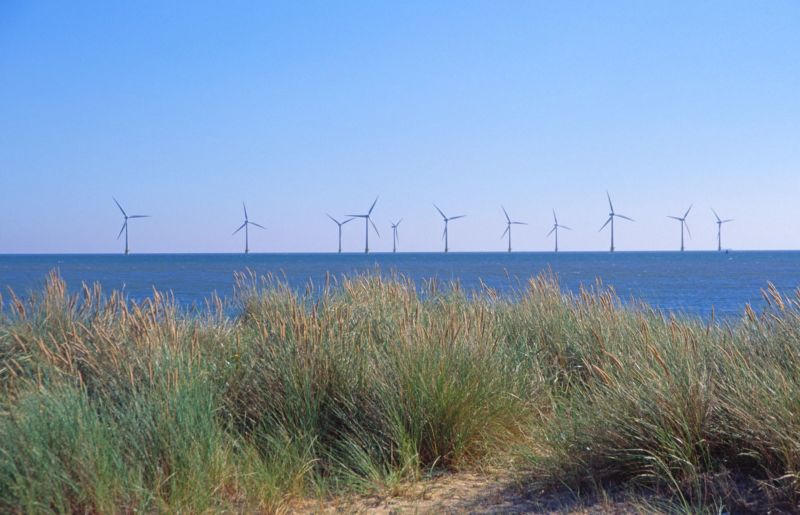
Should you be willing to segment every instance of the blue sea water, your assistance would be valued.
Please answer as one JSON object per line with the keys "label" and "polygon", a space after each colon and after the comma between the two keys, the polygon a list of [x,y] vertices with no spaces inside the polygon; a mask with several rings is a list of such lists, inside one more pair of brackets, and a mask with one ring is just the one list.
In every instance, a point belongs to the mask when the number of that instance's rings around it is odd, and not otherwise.
{"label": "blue sea water", "polygon": [[558,276],[562,289],[573,291],[601,279],[605,285],[613,286],[623,300],[636,299],[666,311],[709,318],[713,306],[715,317],[739,316],[748,302],[755,308],[763,306],[761,291],[770,281],[782,292],[791,293],[800,286],[800,251],[749,251],[727,253],[707,252],[640,252],[596,253],[581,252],[547,253],[483,253],[313,254],[169,254],[135,255],[0,255],[0,289],[5,295],[10,287],[19,297],[40,290],[50,270],[57,269],[73,291],[83,283],[100,282],[106,290],[123,289],[131,299],[140,300],[152,294],[152,290],[171,291],[178,302],[185,307],[202,306],[212,292],[227,298],[233,294],[235,272],[249,269],[260,275],[273,273],[283,277],[293,287],[304,288],[310,279],[317,284],[323,284],[327,273],[335,276],[379,269],[384,273],[398,272],[416,280],[436,278],[445,282],[458,279],[465,291],[479,287],[481,282],[509,296],[532,276],[551,270]]}

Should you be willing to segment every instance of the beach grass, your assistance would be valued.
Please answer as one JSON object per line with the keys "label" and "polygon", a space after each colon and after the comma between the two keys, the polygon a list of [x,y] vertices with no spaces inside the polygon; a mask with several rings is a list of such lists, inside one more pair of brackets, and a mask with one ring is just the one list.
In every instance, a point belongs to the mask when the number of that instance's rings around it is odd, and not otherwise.
{"label": "beach grass", "polygon": [[623,306],[612,290],[596,285],[575,295],[562,293],[554,276],[542,275],[521,286],[513,301],[486,290],[466,294],[455,285],[415,284],[401,277],[367,273],[298,292],[275,279],[239,274],[233,316],[220,299],[209,299],[206,311],[187,314],[167,294],[157,293],[139,304],[90,284],[71,295],[57,273],[52,273],[43,291],[29,300],[6,294],[0,322],[0,512],[258,511],[281,512],[297,499],[390,490],[433,473],[503,467],[534,495],[564,490],[581,497],[608,491],[640,492],[652,507],[672,511],[796,510],[800,501],[800,303],[766,287],[767,308],[757,314],[747,307],[739,320],[724,323],[664,315],[644,306]]}

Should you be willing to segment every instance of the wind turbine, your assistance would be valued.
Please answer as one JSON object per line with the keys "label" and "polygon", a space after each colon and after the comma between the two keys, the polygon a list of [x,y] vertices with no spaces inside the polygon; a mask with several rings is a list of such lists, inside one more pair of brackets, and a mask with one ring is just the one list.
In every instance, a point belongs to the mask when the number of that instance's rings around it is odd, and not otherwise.
{"label": "wind turbine", "polygon": [[245,254],[249,253],[249,224],[260,228],[265,229],[263,226],[257,223],[250,221],[249,220],[245,204],[243,203],[243,207],[245,219],[242,225],[234,231],[232,235],[234,235],[244,228],[245,230]]}
{"label": "wind turbine", "polygon": [[565,226],[558,223],[557,217],[555,212],[553,209],[554,223],[551,231],[546,235],[549,236],[555,232],[555,252],[558,253],[558,229],[561,228],[569,230],[573,230],[569,227]]}
{"label": "wind turbine", "polygon": [[369,252],[369,229],[370,223],[378,236],[380,237],[378,230],[374,223],[371,219],[371,214],[378,200],[377,196],[372,205],[366,214],[354,215],[346,215],[355,218],[365,218],[365,253]]}
{"label": "wind turbine", "polygon": [[341,222],[334,218],[330,214],[326,214],[333,222],[337,224],[338,228],[338,253],[342,252],[341,242],[342,234],[342,226],[347,223],[353,220],[353,218],[349,218],[345,221]]}
{"label": "wind turbine", "polygon": [[393,231],[393,253],[396,253],[396,244],[398,240],[399,242],[398,236],[397,229],[403,219],[402,218],[396,222],[391,224],[391,227]]}
{"label": "wind turbine", "polygon": [[117,239],[119,239],[123,231],[125,232],[125,247],[124,254],[127,255],[129,254],[128,239],[128,220],[136,218],[145,218],[150,216],[148,215],[127,215],[125,211],[116,199],[113,196],[112,198],[122,213],[124,217],[124,222],[122,228],[118,234]]}
{"label": "wind turbine", "polygon": [[527,223],[523,222],[516,221],[512,221],[503,206],[501,206],[501,210],[502,209],[507,220],[507,226],[505,230],[501,236],[501,238],[508,234],[508,250],[509,254],[512,250],[511,245],[511,225],[527,225]]}
{"label": "wind turbine", "polygon": [[680,251],[683,252],[684,250],[684,226],[691,239],[691,233],[687,224],[686,219],[688,215],[692,208],[691,204],[685,213],[683,217],[671,216],[667,217],[672,219],[677,220],[681,223],[681,242]]}
{"label": "wind turbine", "polygon": [[444,251],[446,254],[449,250],[448,243],[448,223],[453,220],[465,217],[467,215],[460,215],[448,218],[434,203],[434,206],[439,213],[442,217],[445,224],[443,234],[443,238],[445,242],[445,246]]}
{"label": "wind turbine", "polygon": [[716,218],[716,222],[718,226],[718,251],[722,251],[721,240],[721,228],[724,223],[728,223],[729,222],[734,221],[734,219],[728,219],[722,220],[718,215],[712,208],[712,212],[713,212]]}
{"label": "wind turbine", "polygon": [[601,232],[610,222],[611,226],[611,241],[610,252],[615,252],[614,241],[614,218],[620,218],[631,221],[635,221],[633,219],[615,212],[613,206],[609,193],[607,191],[608,203],[609,201],[610,210],[609,217],[600,229]]}

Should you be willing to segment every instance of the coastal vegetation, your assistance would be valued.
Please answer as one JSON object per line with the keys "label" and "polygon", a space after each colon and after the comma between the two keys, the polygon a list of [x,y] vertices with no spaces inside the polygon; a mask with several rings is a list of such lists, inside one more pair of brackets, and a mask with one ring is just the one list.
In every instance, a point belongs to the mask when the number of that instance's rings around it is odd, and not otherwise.
{"label": "coastal vegetation", "polygon": [[747,307],[739,320],[722,322],[663,314],[644,305],[623,305],[612,290],[597,284],[574,295],[562,292],[555,277],[545,274],[522,284],[513,300],[488,290],[464,293],[457,284],[415,283],[402,277],[366,274],[312,286],[301,293],[274,279],[239,274],[232,306],[213,297],[202,311],[185,312],[164,292],[138,303],[89,284],[71,294],[55,272],[38,295],[23,299],[7,292],[0,314],[0,512],[281,511],[298,499],[325,498],[342,493],[388,492],[436,473],[505,469],[531,497],[559,492],[579,499],[619,492],[637,495],[647,508],[674,511],[795,510],[800,500],[800,304],[770,287],[765,288],[766,307],[758,313]]}

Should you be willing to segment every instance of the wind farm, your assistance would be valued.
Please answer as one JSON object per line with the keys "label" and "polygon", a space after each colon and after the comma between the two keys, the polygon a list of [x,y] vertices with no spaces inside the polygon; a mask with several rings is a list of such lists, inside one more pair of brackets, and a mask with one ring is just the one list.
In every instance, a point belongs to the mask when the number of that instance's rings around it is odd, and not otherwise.
{"label": "wind farm", "polygon": [[[343,227],[356,219],[364,219],[364,253],[368,254],[371,250],[369,239],[372,231],[379,237],[381,236],[372,216],[380,197],[376,197],[365,213],[351,214],[340,220],[329,213],[325,213],[326,217],[337,226],[337,244],[336,253],[340,255],[343,251]],[[610,195],[606,192],[609,211],[606,221],[600,228],[600,233],[608,226],[610,230],[610,252],[616,252],[616,220],[620,219],[633,222],[632,218],[616,211]],[[683,253],[686,249],[685,236],[693,237],[688,224],[688,217],[693,208],[691,204],[681,216],[667,214],[667,218],[680,222],[680,245],[678,250]],[[559,235],[560,230],[574,231],[573,227],[564,225],[559,222],[555,209],[551,209],[552,223],[545,236],[554,238],[553,252],[561,252]],[[244,219],[241,224],[231,235],[235,235],[244,230],[245,237],[244,254],[250,254],[249,233],[250,226],[265,230],[264,226],[250,219],[244,201],[242,205]],[[501,210],[505,219],[505,227],[500,237],[507,239],[506,252],[512,253],[512,231],[514,226],[528,225],[528,222],[512,219],[505,207],[501,205]],[[125,233],[125,244],[123,252],[126,256],[130,252],[128,234],[129,220],[139,218],[149,218],[149,215],[128,215],[120,203],[114,198],[115,203],[123,216],[123,224],[118,234],[117,240]],[[450,253],[449,235],[450,222],[464,218],[466,215],[447,216],[437,205],[433,204],[444,225],[441,237],[444,244],[444,253]],[[733,219],[722,219],[713,208],[710,208],[717,226],[716,237],[716,251],[722,251],[722,225],[734,221]],[[391,253],[398,253],[399,234],[398,227],[404,218],[400,218],[397,222],[389,222],[392,232]],[[527,237],[524,241],[536,241]]]}

